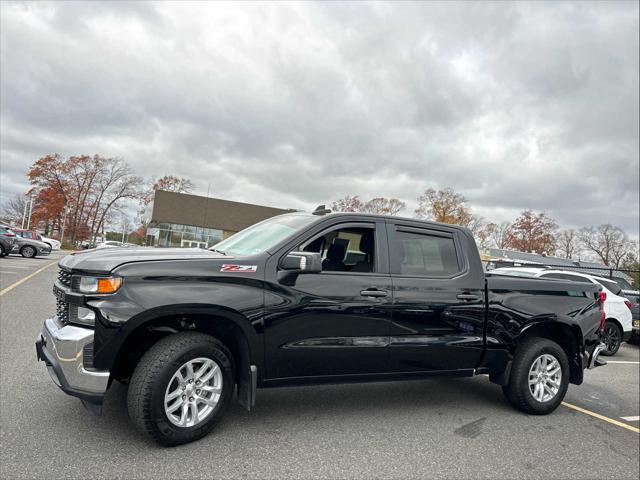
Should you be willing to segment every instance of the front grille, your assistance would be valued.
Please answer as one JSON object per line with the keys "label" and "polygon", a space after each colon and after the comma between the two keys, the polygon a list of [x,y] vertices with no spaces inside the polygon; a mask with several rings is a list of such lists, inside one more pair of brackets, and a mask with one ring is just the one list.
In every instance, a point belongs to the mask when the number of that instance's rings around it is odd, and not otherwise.
{"label": "front grille", "polygon": [[70,272],[60,269],[58,273],[58,281],[63,285],[67,287],[71,287],[72,277],[71,272]]}
{"label": "front grille", "polygon": [[56,315],[58,319],[59,319],[61,323],[66,324],[69,322],[69,315],[70,305],[67,303],[59,299],[56,299]]}

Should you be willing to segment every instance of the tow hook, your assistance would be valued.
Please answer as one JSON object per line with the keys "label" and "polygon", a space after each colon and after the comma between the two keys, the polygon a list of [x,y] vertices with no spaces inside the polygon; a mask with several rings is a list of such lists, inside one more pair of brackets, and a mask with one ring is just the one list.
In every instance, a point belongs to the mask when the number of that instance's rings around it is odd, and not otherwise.
{"label": "tow hook", "polygon": [[588,366],[588,369],[592,369],[601,366],[607,365],[607,362],[598,358],[601,352],[606,349],[606,345],[603,343],[599,343],[595,348],[592,354],[591,359]]}

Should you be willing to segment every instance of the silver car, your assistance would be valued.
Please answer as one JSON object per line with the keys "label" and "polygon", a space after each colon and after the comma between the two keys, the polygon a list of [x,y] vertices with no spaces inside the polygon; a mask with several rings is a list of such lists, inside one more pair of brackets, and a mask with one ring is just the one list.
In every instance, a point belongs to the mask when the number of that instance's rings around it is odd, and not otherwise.
{"label": "silver car", "polygon": [[38,256],[48,256],[51,252],[51,246],[41,241],[28,238],[24,238],[17,236],[11,253],[20,254],[26,258],[32,258]]}

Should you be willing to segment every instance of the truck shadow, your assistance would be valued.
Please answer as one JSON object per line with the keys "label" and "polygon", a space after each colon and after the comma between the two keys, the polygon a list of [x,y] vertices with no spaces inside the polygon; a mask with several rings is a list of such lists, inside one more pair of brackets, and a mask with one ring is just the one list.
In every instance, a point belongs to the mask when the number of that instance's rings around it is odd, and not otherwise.
{"label": "truck shadow", "polygon": [[[245,410],[235,401],[213,434],[232,434],[237,431],[249,431],[255,434],[273,434],[275,430],[293,428],[291,419],[299,419],[308,429],[315,422],[321,424],[338,420],[342,422],[367,420],[382,416],[389,417],[397,416],[401,417],[449,415],[464,413],[484,415],[506,412],[515,412],[503,397],[500,387],[489,382],[487,376],[464,379],[437,379],[393,382],[310,386],[262,389],[258,390],[256,406],[250,413]],[[103,417],[120,436],[127,431],[144,442],[144,437],[133,428],[126,413],[127,386],[114,382],[105,402]]]}

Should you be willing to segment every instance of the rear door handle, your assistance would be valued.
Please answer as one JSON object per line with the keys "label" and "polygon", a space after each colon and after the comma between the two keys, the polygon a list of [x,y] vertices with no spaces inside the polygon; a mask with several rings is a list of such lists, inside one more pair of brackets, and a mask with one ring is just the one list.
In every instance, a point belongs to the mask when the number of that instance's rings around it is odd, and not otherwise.
{"label": "rear door handle", "polygon": [[469,301],[478,300],[479,298],[479,296],[475,294],[467,293],[462,293],[457,295],[457,298],[461,300]]}
{"label": "rear door handle", "polygon": [[385,297],[388,295],[387,291],[383,290],[375,289],[367,289],[360,292],[361,296],[374,297]]}

